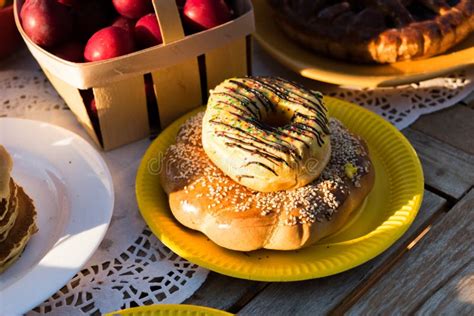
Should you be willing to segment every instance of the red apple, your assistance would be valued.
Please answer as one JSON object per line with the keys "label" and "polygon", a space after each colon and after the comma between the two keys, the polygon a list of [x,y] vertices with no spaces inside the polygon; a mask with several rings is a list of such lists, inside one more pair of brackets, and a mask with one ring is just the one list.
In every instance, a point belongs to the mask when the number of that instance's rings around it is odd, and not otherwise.
{"label": "red apple", "polygon": [[73,62],[83,62],[84,60],[84,45],[80,43],[75,41],[71,41],[66,43],[51,50],[51,53],[65,60],[67,60]]}
{"label": "red apple", "polygon": [[11,5],[1,9],[0,10],[0,60],[11,55],[12,53],[16,51],[20,44],[24,43],[23,42],[15,24],[13,5]]}
{"label": "red apple", "polygon": [[136,21],[131,19],[126,18],[122,16],[120,16],[116,18],[112,24],[112,26],[115,26],[120,27],[129,32],[132,34],[133,34],[134,29]]}
{"label": "red apple", "polygon": [[115,13],[110,0],[80,0],[74,5],[75,19],[75,32],[77,37],[82,40],[85,41],[91,37],[94,33],[110,24]]}
{"label": "red apple", "polygon": [[123,16],[132,19],[137,19],[143,16],[148,13],[153,12],[153,6],[151,0],[111,0],[117,12]]}
{"label": "red apple", "polygon": [[93,95],[92,94],[92,99],[89,99],[88,103],[86,103],[86,110],[88,111],[89,117],[91,121],[93,127],[97,134],[101,133],[100,132],[100,127],[99,123],[98,110],[96,104],[96,102]]}
{"label": "red apple", "polygon": [[153,13],[144,16],[138,20],[135,26],[134,33],[135,31],[135,38],[137,45],[141,48],[145,48],[157,45],[162,43],[162,38],[160,29],[156,15]]}
{"label": "red apple", "polygon": [[134,34],[134,30],[136,21],[131,19],[126,18],[122,16],[120,16],[116,18],[112,24],[112,26],[116,26],[121,28],[125,30],[128,34],[130,38],[131,41],[135,43]]}
{"label": "red apple", "polygon": [[97,116],[97,109],[94,95],[92,89],[89,89],[85,90],[79,90],[80,94],[82,98],[87,111],[91,117],[91,119],[93,115]]}
{"label": "red apple", "polygon": [[23,28],[25,32],[34,43],[44,47],[51,47],[60,43],[67,39],[71,35],[73,26],[72,23],[72,17],[69,8],[53,0],[26,0],[21,9],[20,15]]}
{"label": "red apple", "polygon": [[89,89],[85,90],[80,90],[80,93],[83,99],[83,100],[85,107],[90,119],[93,126],[96,131],[100,131],[99,127],[98,116],[98,112],[97,108],[96,103],[92,89]]}
{"label": "red apple", "polygon": [[90,103],[90,110],[92,114],[96,116],[98,115],[98,111],[96,106],[96,102],[95,99],[92,99]]}
{"label": "red apple", "polygon": [[95,61],[108,59],[134,52],[134,44],[129,35],[124,29],[114,26],[109,26],[98,31],[90,38],[86,45],[84,53],[84,57],[86,61]]}
{"label": "red apple", "polygon": [[232,14],[230,9],[224,0],[187,0],[184,6],[183,13],[185,22],[192,31],[200,31],[212,28],[231,20]]}

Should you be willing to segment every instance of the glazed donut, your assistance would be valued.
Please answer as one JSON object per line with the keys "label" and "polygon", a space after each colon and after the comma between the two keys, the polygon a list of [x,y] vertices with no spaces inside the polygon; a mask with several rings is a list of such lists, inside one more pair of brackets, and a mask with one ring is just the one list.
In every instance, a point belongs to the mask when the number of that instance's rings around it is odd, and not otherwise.
{"label": "glazed donut", "polygon": [[330,155],[330,146],[327,113],[320,93],[314,93],[294,83],[279,78],[267,77],[230,78],[219,85],[211,92],[204,118],[202,141],[204,149],[211,161],[235,181],[253,190],[264,192],[294,189],[305,185],[317,178],[328,162]]}
{"label": "glazed donut", "polygon": [[249,251],[261,248],[283,250],[298,249],[312,244],[318,240],[339,230],[349,219],[355,210],[361,205],[373,186],[374,172],[364,141],[358,137],[351,134],[339,121],[331,119],[329,123],[331,134],[332,153],[329,162],[318,179],[302,187],[286,191],[264,192],[254,191],[234,181],[213,164],[203,150],[202,141],[203,112],[186,121],[181,128],[177,135],[175,144],[169,147],[163,158],[160,178],[163,188],[168,195],[171,212],[180,223],[189,228],[200,231],[216,244],[232,250]]}

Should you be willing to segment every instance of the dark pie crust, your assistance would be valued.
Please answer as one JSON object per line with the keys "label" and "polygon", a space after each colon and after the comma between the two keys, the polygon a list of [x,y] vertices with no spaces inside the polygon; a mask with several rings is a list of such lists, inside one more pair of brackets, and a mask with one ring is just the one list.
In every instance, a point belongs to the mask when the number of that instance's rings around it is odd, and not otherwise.
{"label": "dark pie crust", "polygon": [[[346,60],[369,63],[391,63],[401,61],[426,58],[445,52],[468,36],[474,28],[474,0],[445,1],[441,0],[351,0],[344,1],[310,0],[268,0],[274,11],[276,22],[287,35],[298,43],[319,53]],[[416,15],[412,13],[414,7]]]}

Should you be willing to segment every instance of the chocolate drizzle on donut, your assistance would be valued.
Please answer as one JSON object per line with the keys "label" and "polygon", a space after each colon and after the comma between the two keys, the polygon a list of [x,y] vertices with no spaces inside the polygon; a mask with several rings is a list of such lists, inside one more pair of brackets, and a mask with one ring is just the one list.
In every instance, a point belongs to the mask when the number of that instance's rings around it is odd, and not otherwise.
{"label": "chocolate drizzle on donut", "polygon": [[257,164],[273,173],[273,174],[277,176],[278,174],[271,168],[264,164],[260,162],[252,161],[253,162],[249,162],[246,164],[244,165],[247,166],[253,164]]}
{"label": "chocolate drizzle on donut", "polygon": [[[247,77],[228,80],[219,86],[211,95],[209,106],[218,111],[225,111],[228,115],[214,115],[207,121],[211,124],[224,127],[217,129],[216,135],[225,139],[224,144],[230,148],[236,148],[261,157],[270,164],[254,161],[248,162],[246,166],[253,164],[262,167],[278,177],[278,173],[270,165],[280,163],[290,167],[301,164],[303,157],[295,145],[299,143],[308,149],[313,141],[320,147],[324,145],[330,132],[326,114],[327,110],[323,103],[322,95],[305,89],[301,85],[280,78],[266,77]],[[265,123],[263,119],[269,115],[273,115],[279,111],[290,111],[290,106],[299,110],[290,112],[289,123],[282,126],[272,126]],[[291,156],[291,163],[279,156]]]}
{"label": "chocolate drizzle on donut", "polygon": [[[276,143],[272,143],[260,138],[255,137],[238,127],[234,127],[229,124],[222,122],[212,120],[209,122],[216,124],[223,125],[232,130],[236,130],[242,134],[239,134],[223,131],[218,132],[217,136],[226,138],[233,142],[226,142],[227,146],[231,147],[235,147],[242,148],[236,145],[246,145],[252,149],[250,152],[254,154],[257,154],[267,159],[273,158],[269,160],[281,162],[287,164],[287,162],[277,156],[264,152],[259,151],[260,148],[256,146],[250,142],[246,142],[245,139],[253,141],[263,145],[264,146],[270,147],[292,155],[298,159],[302,159],[301,158],[298,153],[290,146],[286,146]],[[241,138],[245,138],[242,140]],[[244,136],[240,135],[243,134]]]}
{"label": "chocolate drizzle on donut", "polygon": [[[235,95],[237,93],[232,94],[232,93],[221,92],[219,93],[215,93],[215,95],[220,95],[235,99],[243,105],[244,105],[245,109],[252,113],[255,117],[261,118],[261,115],[260,110],[257,104],[248,99],[247,100],[243,100],[239,98]],[[250,104],[252,104],[254,109],[257,111],[257,114],[247,106]]]}
{"label": "chocolate drizzle on donut", "polygon": [[263,104],[267,112],[276,110],[275,109],[275,105],[261,92],[253,88],[249,87],[243,83],[232,79],[228,81],[242,89],[253,94],[258,100],[262,104]]}
{"label": "chocolate drizzle on donut", "polygon": [[[313,93],[300,86],[293,83],[284,79],[277,77],[275,78],[271,77],[249,77],[245,78],[255,81],[263,87],[275,93],[278,97],[286,101],[291,102],[295,102],[309,110],[314,111],[313,105],[317,109],[315,114],[320,115],[325,118],[325,122],[327,126],[328,121],[325,114],[326,109],[322,102],[322,95]],[[296,92],[296,88],[315,97],[318,102],[314,102],[314,101]],[[295,88],[292,90],[286,89],[272,81],[277,81],[277,82],[290,85]],[[295,96],[304,100],[304,103],[298,100],[291,96],[291,94],[295,95]],[[311,104],[312,106],[309,106],[307,103]]]}
{"label": "chocolate drizzle on donut", "polygon": [[250,143],[239,140],[238,142],[227,142],[226,145],[230,147],[236,147],[242,150],[249,152],[253,154],[256,154],[273,163],[279,162],[288,165],[288,162],[284,160],[284,159],[277,156],[264,151],[259,150],[254,147],[252,149],[252,145]]}

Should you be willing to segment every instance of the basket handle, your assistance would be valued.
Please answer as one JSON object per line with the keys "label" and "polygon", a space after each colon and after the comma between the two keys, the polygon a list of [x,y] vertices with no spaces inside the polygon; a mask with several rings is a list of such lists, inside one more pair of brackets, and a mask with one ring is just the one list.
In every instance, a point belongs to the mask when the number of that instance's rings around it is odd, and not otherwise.
{"label": "basket handle", "polygon": [[178,8],[176,4],[176,0],[152,0],[156,16],[157,16],[163,40],[163,45],[179,40],[185,37],[185,36]]}

